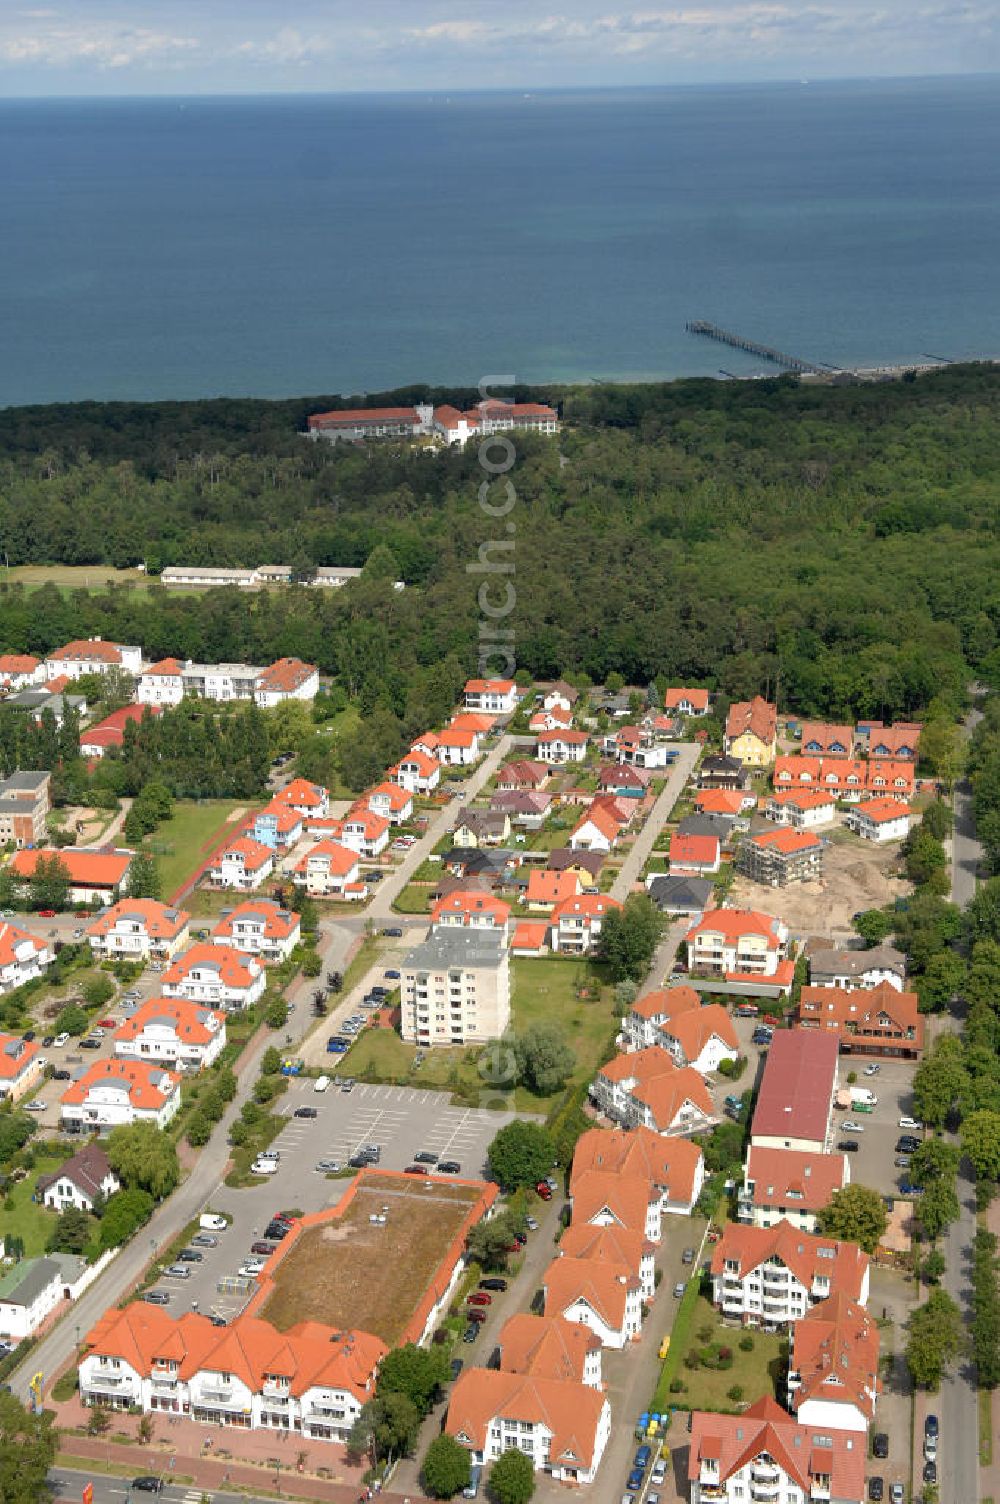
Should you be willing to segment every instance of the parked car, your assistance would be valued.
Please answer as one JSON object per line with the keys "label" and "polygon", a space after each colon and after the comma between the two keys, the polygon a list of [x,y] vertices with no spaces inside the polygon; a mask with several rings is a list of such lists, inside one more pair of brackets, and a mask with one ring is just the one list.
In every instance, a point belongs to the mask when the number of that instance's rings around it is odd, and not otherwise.
{"label": "parked car", "polygon": [[151,1290],[144,1293],[141,1298],[146,1303],[157,1306],[165,1306],[169,1304],[170,1300],[170,1296],[169,1292],[156,1290]]}
{"label": "parked car", "polygon": [[268,1223],[264,1235],[266,1239],[273,1241],[279,1241],[288,1233],[288,1224],[283,1221],[275,1219]]}
{"label": "parked car", "polygon": [[922,1122],[912,1117],[904,1116],[899,1117],[897,1126],[901,1129],[907,1130],[915,1132],[924,1130]]}
{"label": "parked car", "polygon": [[330,1037],[327,1043],[327,1053],[344,1054],[351,1048],[351,1041],[341,1035]]}
{"label": "parked car", "polygon": [[414,1163],[405,1167],[403,1173],[409,1175],[426,1176],[430,1173],[426,1165]]}
{"label": "parked car", "polygon": [[278,1169],[278,1164],[273,1160],[268,1159],[266,1160],[258,1158],[250,1167],[251,1174],[267,1176],[275,1174]]}
{"label": "parked car", "polygon": [[452,1381],[456,1380],[464,1369],[464,1360],[456,1357],[451,1360],[450,1367],[450,1374]]}
{"label": "parked car", "polygon": [[450,1160],[443,1160],[438,1163],[437,1169],[439,1173],[450,1174],[461,1174],[461,1165],[459,1162]]}
{"label": "parked car", "polygon": [[316,1080],[313,1089],[315,1093],[321,1094],[326,1092],[330,1085],[331,1078],[326,1075],[321,1075]]}
{"label": "parked car", "polygon": [[884,1496],[884,1484],[881,1476],[876,1475],[869,1478],[868,1483],[868,1497],[872,1504],[880,1504]]}
{"label": "parked car", "polygon": [[924,1426],[924,1433],[925,1437],[933,1437],[937,1438],[939,1435],[939,1424],[938,1417],[934,1414],[929,1414],[925,1417]]}
{"label": "parked car", "polygon": [[665,1484],[667,1473],[667,1463],[662,1457],[654,1463],[650,1480],[652,1486],[657,1488]]}
{"label": "parked car", "polygon": [[865,1125],[858,1122],[852,1119],[845,1119],[842,1123],[842,1130],[849,1133],[859,1134],[865,1132]]}
{"label": "parked car", "polygon": [[53,1079],[63,1081],[71,1079],[71,1071],[64,1069],[56,1069],[53,1073]]}
{"label": "parked car", "polygon": [[487,1313],[477,1306],[473,1306],[466,1309],[465,1315],[470,1323],[481,1323],[487,1321]]}
{"label": "parked car", "polygon": [[860,1146],[856,1140],[842,1140],[837,1142],[836,1147],[837,1151],[844,1153],[855,1153],[859,1151]]}
{"label": "parked car", "polygon": [[341,1089],[342,1093],[347,1094],[352,1093],[355,1083],[353,1078],[344,1078],[341,1082]]}
{"label": "parked car", "polygon": [[402,928],[397,926],[384,927],[381,932],[383,936],[394,938],[402,938],[404,933]]}
{"label": "parked car", "polygon": [[919,1147],[919,1140],[915,1138],[912,1134],[901,1134],[897,1140],[895,1147],[895,1153],[914,1153]]}
{"label": "parked car", "polygon": [[274,1251],[274,1244],[261,1240],[256,1240],[251,1245],[251,1253],[265,1257],[269,1257]]}
{"label": "parked car", "polygon": [[54,1037],[53,1044],[55,1047],[60,1048],[64,1047],[68,1042],[70,1038],[69,1032],[60,1032]]}
{"label": "parked car", "polygon": [[539,1182],[536,1187],[536,1191],[540,1198],[547,1202],[552,1199],[552,1189],[544,1182]]}
{"label": "parked car", "polygon": [[401,972],[397,969],[386,969],[384,974],[387,979],[398,980],[401,978]]}
{"label": "parked car", "polygon": [[648,1466],[652,1453],[650,1445],[643,1443],[637,1450],[633,1460],[633,1468],[643,1471]]}
{"label": "parked car", "polygon": [[219,1239],[207,1233],[198,1233],[192,1237],[191,1244],[200,1247],[214,1247],[218,1246]]}
{"label": "parked car", "polygon": [[178,1254],[178,1261],[186,1263],[198,1263],[203,1261],[204,1256],[202,1252],[193,1247],[184,1249]]}
{"label": "parked car", "polygon": [[492,1296],[483,1290],[479,1290],[474,1292],[467,1298],[470,1305],[487,1306],[492,1304]]}
{"label": "parked car", "polygon": [[93,1036],[89,1036],[80,1041],[80,1049],[95,1050],[100,1049],[102,1040]]}
{"label": "parked car", "polygon": [[879,1459],[884,1459],[888,1458],[889,1452],[889,1439],[887,1433],[875,1433],[873,1440],[873,1455]]}
{"label": "parked car", "polygon": [[894,1160],[894,1167],[901,1169],[909,1169],[911,1165],[911,1155],[897,1155]]}
{"label": "parked car", "polygon": [[695,1249],[688,1247],[684,1249],[682,1256],[682,1263],[685,1265],[689,1265],[693,1263],[695,1256]]}
{"label": "parked car", "polygon": [[479,1289],[503,1293],[508,1289],[508,1281],[499,1277],[489,1277],[479,1280]]}
{"label": "parked car", "polygon": [[302,1106],[295,1109],[293,1116],[297,1119],[313,1119],[318,1118],[318,1108],[306,1106]]}
{"label": "parked car", "polygon": [[220,1214],[204,1213],[199,1216],[199,1226],[202,1230],[217,1231],[223,1231],[228,1227],[227,1219]]}
{"label": "parked car", "polygon": [[25,1110],[34,1113],[41,1113],[45,1111],[48,1105],[45,1101],[34,1100],[26,1104]]}
{"label": "parked car", "polygon": [[464,1331],[462,1339],[464,1343],[472,1343],[478,1338],[478,1327],[476,1323],[470,1322]]}
{"label": "parked car", "polygon": [[439,1156],[436,1152],[430,1151],[422,1150],[413,1155],[414,1162],[420,1164],[436,1164]]}
{"label": "parked car", "polygon": [[175,1278],[186,1279],[191,1278],[191,1270],[183,1263],[176,1263],[168,1266],[164,1272],[167,1276]]}
{"label": "parked car", "polygon": [[911,1181],[905,1174],[900,1180],[899,1185],[900,1192],[905,1196],[916,1196],[923,1194],[923,1187]]}
{"label": "parked car", "polygon": [[674,1297],[679,1299],[684,1295],[686,1288],[686,1282],[682,1281],[675,1282],[673,1289],[673,1293]]}
{"label": "parked car", "polygon": [[923,1449],[923,1453],[925,1461],[936,1462],[937,1458],[938,1444],[938,1437],[925,1435]]}
{"label": "parked car", "polygon": [[163,1483],[161,1479],[152,1475],[140,1475],[133,1479],[130,1486],[135,1491],[158,1493],[163,1490]]}
{"label": "parked car", "polygon": [[938,1480],[936,1461],[927,1461],[924,1466],[922,1477],[923,1483],[927,1485],[936,1485]]}
{"label": "parked car", "polygon": [[642,1490],[644,1479],[644,1473],[642,1469],[634,1468],[629,1473],[626,1486],[629,1490],[637,1492]]}
{"label": "parked car", "polygon": [[876,1075],[880,1072],[880,1065],[874,1063],[866,1066],[863,1071],[863,1076],[870,1077]]}
{"label": "parked car", "polygon": [[342,1166],[341,1162],[334,1159],[325,1159],[318,1162],[315,1168],[317,1172],[324,1173],[331,1173],[335,1174],[340,1173]]}

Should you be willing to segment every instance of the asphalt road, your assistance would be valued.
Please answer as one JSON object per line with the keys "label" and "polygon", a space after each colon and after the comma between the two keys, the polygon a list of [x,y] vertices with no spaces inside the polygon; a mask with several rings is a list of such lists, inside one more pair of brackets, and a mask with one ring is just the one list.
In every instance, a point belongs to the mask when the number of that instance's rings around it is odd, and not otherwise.
{"label": "asphalt road", "polygon": [[977,872],[983,849],[976,838],[971,786],[964,782],[956,785],[954,792],[954,827],[952,839],[952,901],[964,908],[969,904],[975,892]]}
{"label": "asphalt road", "polygon": [[69,1504],[78,1504],[85,1484],[92,1483],[94,1504],[139,1504],[145,1500],[155,1504],[201,1504],[206,1497],[214,1504],[253,1504],[257,1501],[269,1501],[279,1497],[265,1492],[237,1493],[204,1490],[190,1486],[172,1485],[165,1482],[162,1492],[156,1494],[130,1491],[130,1479],[103,1475],[99,1472],[86,1472],[58,1467],[51,1470],[48,1477],[56,1500]]}
{"label": "asphalt road", "polygon": [[656,840],[685,786],[698,757],[699,747],[693,743],[677,743],[679,756],[668,771],[666,783],[626,858],[611,888],[611,895],[620,902],[624,902],[640,878],[642,870],[653,849]]}
{"label": "asphalt road", "polygon": [[[957,1368],[945,1378],[930,1408],[937,1409],[940,1419],[939,1504],[966,1504],[978,1498],[978,1407],[975,1369],[973,1363],[962,1360]],[[962,1162],[957,1187],[961,1210],[959,1219],[948,1228],[942,1247],[946,1263],[943,1286],[961,1308],[964,1325],[968,1328],[971,1320],[971,1253],[975,1236],[975,1189],[967,1162]]]}

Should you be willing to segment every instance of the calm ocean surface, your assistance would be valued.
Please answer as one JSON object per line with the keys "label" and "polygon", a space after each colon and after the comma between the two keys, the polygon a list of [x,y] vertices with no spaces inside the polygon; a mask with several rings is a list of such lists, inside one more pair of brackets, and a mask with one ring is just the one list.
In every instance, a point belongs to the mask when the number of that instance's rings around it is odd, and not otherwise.
{"label": "calm ocean surface", "polygon": [[156,398],[372,391],[414,381],[473,382],[485,373],[514,372],[520,380],[652,377],[760,370],[760,362],[684,333],[685,320],[700,316],[782,349],[834,364],[878,364],[938,355],[1000,354],[1000,79],[963,79],[514,94],[0,102],[0,405],[84,398]]}

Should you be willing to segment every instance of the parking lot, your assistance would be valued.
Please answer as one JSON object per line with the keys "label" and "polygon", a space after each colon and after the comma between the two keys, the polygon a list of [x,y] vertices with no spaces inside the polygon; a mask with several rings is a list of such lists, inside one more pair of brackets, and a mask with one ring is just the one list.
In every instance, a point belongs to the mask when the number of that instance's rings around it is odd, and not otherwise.
{"label": "parking lot", "polygon": [[[857,1071],[857,1084],[872,1089],[879,1101],[871,1114],[860,1115],[855,1112],[834,1108],[828,1148],[833,1149],[843,1138],[859,1143],[859,1151],[850,1155],[851,1181],[871,1187],[888,1196],[898,1196],[900,1180],[906,1178],[905,1173],[894,1166],[896,1140],[902,1131],[898,1126],[899,1117],[913,1114],[912,1087],[914,1063],[897,1061],[880,1062],[879,1072],[870,1078],[863,1075],[866,1058],[840,1057],[839,1081],[843,1084],[849,1071]],[[862,1131],[845,1131],[842,1126],[845,1121],[855,1122]]]}
{"label": "parking lot", "polygon": [[[356,1084],[349,1094],[332,1085],[326,1093],[316,1093],[312,1078],[293,1078],[281,1105],[289,1120],[272,1145],[280,1156],[277,1172],[251,1187],[237,1191],[222,1185],[206,1200],[206,1209],[228,1215],[233,1220],[227,1230],[216,1234],[218,1246],[200,1249],[202,1260],[191,1263],[189,1279],[162,1275],[155,1288],[170,1293],[170,1310],[178,1315],[193,1307],[229,1320],[243,1308],[252,1290],[218,1291],[219,1280],[236,1275],[253,1242],[262,1239],[269,1220],[278,1210],[316,1211],[339,1202],[348,1179],[332,1179],[314,1169],[319,1160],[334,1160],[343,1165],[364,1144],[378,1144],[381,1149],[380,1168],[400,1171],[412,1162],[414,1154],[422,1149],[459,1163],[463,1177],[477,1178],[483,1174],[489,1142],[515,1114],[449,1106],[442,1095],[415,1089]],[[317,1118],[294,1118],[298,1107],[316,1108]]]}

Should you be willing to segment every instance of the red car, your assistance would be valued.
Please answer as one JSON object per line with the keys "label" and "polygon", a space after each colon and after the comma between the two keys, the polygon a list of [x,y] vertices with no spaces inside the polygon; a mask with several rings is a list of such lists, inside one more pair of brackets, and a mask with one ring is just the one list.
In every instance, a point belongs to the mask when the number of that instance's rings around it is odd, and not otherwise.
{"label": "red car", "polygon": [[490,1294],[482,1291],[476,1291],[467,1298],[470,1305],[487,1306],[492,1304],[492,1298]]}
{"label": "red car", "polygon": [[466,1311],[466,1315],[469,1321],[478,1324],[487,1321],[487,1313],[479,1307],[471,1306]]}
{"label": "red car", "polygon": [[539,1182],[536,1186],[536,1192],[543,1201],[550,1201],[552,1198],[552,1189],[544,1182]]}
{"label": "red car", "polygon": [[49,918],[56,917],[56,910],[46,908],[48,909],[42,909],[38,911],[40,917]]}
{"label": "red car", "polygon": [[116,1019],[109,1017],[108,1018],[104,1018],[99,1021],[99,1027],[110,1029],[115,1029],[117,1026]]}

